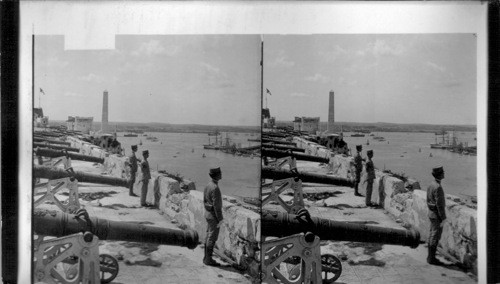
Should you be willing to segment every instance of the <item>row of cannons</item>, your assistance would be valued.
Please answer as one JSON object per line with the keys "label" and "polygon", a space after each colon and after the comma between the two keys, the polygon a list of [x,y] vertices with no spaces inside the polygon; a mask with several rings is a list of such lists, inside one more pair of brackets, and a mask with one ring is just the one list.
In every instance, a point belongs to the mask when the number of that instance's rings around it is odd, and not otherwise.
{"label": "row of cannons", "polygon": [[[340,276],[342,272],[342,265],[340,260],[332,254],[321,254],[320,240],[378,243],[413,247],[418,247],[420,240],[419,232],[413,229],[396,229],[344,222],[312,217],[305,207],[303,196],[302,182],[354,187],[354,180],[325,175],[299,172],[295,161],[300,160],[329,164],[329,159],[303,154],[303,149],[295,148],[294,142],[286,142],[286,146],[281,140],[277,140],[272,137],[267,137],[264,142],[262,149],[263,165],[261,175],[263,180],[262,189],[262,201],[261,228],[262,236],[261,279],[263,283],[275,284],[280,283],[292,284],[299,283],[334,283]],[[279,205],[282,210],[278,211],[265,209],[272,203]],[[285,201],[281,195],[290,191],[293,195],[291,200]]]}
{"label": "row of cannons", "polygon": [[[88,284],[109,283],[115,279],[119,272],[119,265],[117,259],[110,255],[99,253],[99,244],[101,240],[138,242],[185,247],[189,249],[195,249],[199,243],[198,233],[193,229],[179,230],[168,229],[129,222],[122,222],[93,217],[80,205],[78,183],[86,183],[115,186],[128,187],[129,183],[128,179],[92,174],[74,170],[67,161],[78,160],[96,163],[104,163],[104,159],[80,154],[63,141],[51,140],[49,145],[48,140],[36,141],[34,155],[39,161],[39,165],[34,165],[33,174],[36,181],[33,188],[34,202],[33,225],[34,239],[33,279],[35,283],[84,283]],[[60,210],[51,210],[43,209],[41,205],[48,202],[52,203]],[[48,180],[40,183],[41,179]]]}
{"label": "row of cannons", "polygon": [[[90,216],[79,203],[78,183],[88,183],[127,187],[129,183],[128,179],[97,175],[76,171],[66,166],[68,159],[100,163],[104,161],[99,159],[63,150],[43,148],[37,148],[35,155],[39,157],[48,157],[54,159],[52,163],[34,166],[34,178],[49,180],[34,186],[34,202],[33,229],[36,236],[34,243],[34,282],[55,283],[109,283],[118,275],[119,269],[118,261],[111,255],[99,254],[99,240],[129,241],[178,246],[194,249],[199,244],[198,233],[193,230],[173,230],[133,223],[113,221]],[[327,184],[353,187],[353,180],[324,175],[299,172],[296,168],[296,159],[329,164],[328,159],[303,154],[303,150],[289,143],[275,143],[270,139],[262,144],[263,164],[261,178],[272,182],[262,184],[262,199],[261,230],[262,234],[261,253],[261,279],[263,283],[333,283],[341,276],[342,264],[336,256],[329,254],[321,254],[320,241],[324,240],[378,243],[415,247],[419,246],[420,238],[419,234],[416,230],[395,229],[349,223],[312,217],[305,208],[301,182]],[[41,209],[40,205],[48,201],[56,205],[60,211],[52,211]],[[283,210],[279,212],[265,209],[272,202],[279,204]],[[287,191],[292,191],[293,199],[287,202],[280,197]],[[57,166],[62,163],[63,169]],[[66,194],[60,195],[63,190]]]}

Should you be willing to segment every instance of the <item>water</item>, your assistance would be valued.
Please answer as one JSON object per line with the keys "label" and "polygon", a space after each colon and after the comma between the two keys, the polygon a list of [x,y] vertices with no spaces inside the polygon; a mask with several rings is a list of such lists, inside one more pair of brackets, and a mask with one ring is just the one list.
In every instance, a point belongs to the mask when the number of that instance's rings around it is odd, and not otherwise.
{"label": "water", "polygon": [[[433,133],[407,133],[385,132],[376,132],[375,135],[384,137],[387,141],[381,142],[374,140],[372,136],[358,137],[344,137],[344,139],[353,153],[355,153],[355,145],[363,144],[363,156],[366,157],[366,150],[370,149],[374,149],[374,163],[377,168],[381,170],[388,169],[395,173],[403,173],[420,181],[421,186],[424,191],[433,180],[431,173],[433,167],[440,165],[444,166],[445,174],[445,178],[442,182],[445,193],[456,195],[460,197],[477,196],[477,156],[462,155],[445,150],[437,149],[431,149],[430,144],[435,142],[436,136],[439,143],[441,136],[437,136]],[[469,146],[476,146],[475,133],[469,132],[456,132],[455,135],[458,138],[458,142],[467,142]],[[352,133],[346,133],[345,136],[350,136]],[[369,140],[370,145],[366,145],[367,140]]]}
{"label": "water", "polygon": [[[193,133],[146,133],[158,138],[158,142],[146,141],[146,136],[132,137],[122,137],[124,133],[118,133],[118,139],[126,149],[126,154],[130,155],[130,145],[138,144],[141,139],[144,145],[139,145],[138,156],[142,158],[142,150],[148,149],[150,153],[150,168],[164,170],[173,174],[177,173],[196,182],[197,190],[203,190],[205,185],[209,182],[208,169],[215,164],[219,164],[223,172],[223,178],[220,182],[220,187],[223,194],[232,196],[251,197],[257,197],[260,186],[260,158],[239,157],[213,150],[203,150],[203,144],[208,144],[208,135]],[[386,141],[382,142],[374,140],[372,136],[358,137],[348,137],[352,133],[346,133],[345,141],[354,153],[356,144],[363,144],[363,156],[366,157],[366,150],[373,149],[375,166],[381,170],[388,169],[396,173],[403,173],[420,181],[421,186],[424,191],[433,179],[431,172],[432,168],[437,165],[441,165],[445,168],[446,176],[442,183],[446,193],[462,197],[477,196],[477,157],[453,153],[446,150],[430,149],[430,144],[435,142],[435,135],[431,133],[412,133],[378,132],[374,135],[386,137]],[[239,133],[229,133],[232,142],[241,143],[242,147],[257,145],[256,142],[248,142],[247,139],[257,138],[257,134]],[[476,146],[475,133],[467,132],[456,132],[459,142],[468,142],[469,146]],[[365,145],[368,139],[371,145]],[[204,152],[207,158],[201,157]],[[431,152],[433,157],[428,157]]]}
{"label": "water", "polygon": [[[202,191],[206,185],[210,180],[208,173],[210,167],[217,165],[221,167],[222,173],[222,180],[218,183],[223,195],[246,197],[258,197],[258,193],[260,188],[260,157],[251,158],[239,156],[235,156],[215,150],[207,150],[203,149],[203,145],[208,143],[208,135],[197,133],[155,133],[147,132],[147,136],[153,136],[158,138],[157,143],[145,139],[148,137],[141,134],[137,137],[123,137],[123,133],[118,133],[118,140],[125,149],[125,155],[131,155],[130,145],[137,144],[142,140],[143,145],[138,145],[138,150],[136,155],[142,159],[142,150],[149,150],[150,156],[148,160],[152,170],[165,170],[169,173],[178,174],[195,182],[197,190]],[[232,143],[241,143],[241,147],[255,146],[257,142],[249,142],[248,139],[256,139],[258,134],[242,133],[228,133]],[[211,137],[211,142],[215,142],[213,137]],[[227,133],[223,133],[224,139]],[[201,156],[205,154],[205,159]]]}

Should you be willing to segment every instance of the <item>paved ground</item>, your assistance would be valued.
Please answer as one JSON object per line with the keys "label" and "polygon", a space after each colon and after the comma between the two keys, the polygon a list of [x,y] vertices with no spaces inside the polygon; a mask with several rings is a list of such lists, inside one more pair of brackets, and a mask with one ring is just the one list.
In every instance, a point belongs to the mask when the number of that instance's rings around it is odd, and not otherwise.
{"label": "paved ground", "polygon": [[[408,247],[343,241],[323,241],[321,248],[321,254],[333,254],[341,260],[342,266],[342,272],[340,278],[334,283],[477,283],[476,277],[471,274],[467,274],[438,254],[439,259],[449,265],[445,266],[436,266],[427,264],[426,260],[427,254],[426,244],[421,244],[416,250]],[[339,221],[345,221],[362,224],[403,229],[402,225],[397,222],[384,210],[366,207],[363,197],[355,197],[353,188],[311,184],[303,183],[303,191],[311,198],[305,201],[306,207],[312,216]],[[319,167],[317,163],[305,162],[298,162],[298,168],[309,172],[326,173],[328,169]],[[263,208],[279,209],[277,205],[267,206]],[[291,194],[282,198],[286,200],[291,199]]]}
{"label": "paved ground", "polygon": [[[416,249],[387,245],[324,241],[321,248],[323,254],[328,253],[333,254],[341,259],[343,271],[336,283],[476,283],[476,280],[453,265],[443,267],[428,265],[425,260],[428,252],[423,243]],[[199,246],[193,250],[180,247],[123,242],[103,241],[99,253],[107,253],[119,258],[119,275],[112,283],[252,283],[249,278],[227,265],[220,268],[208,267],[202,264],[203,248]],[[101,194],[99,200],[81,200],[81,204],[88,210],[91,216],[112,220],[139,222],[153,226],[176,229],[177,227],[156,209],[139,208],[139,198],[128,196],[128,189],[118,187],[102,186],[80,183],[79,192],[95,196]],[[325,200],[305,201],[311,215],[341,221],[347,221],[396,228],[403,228],[395,221],[382,209],[366,208],[363,197],[354,197],[352,189],[344,187],[315,186],[310,184],[304,184],[304,193],[314,193],[327,192]],[[74,169],[100,174],[98,167],[89,163],[73,162]],[[45,208],[54,208],[49,203]],[[443,262],[451,263],[440,257]]]}
{"label": "paved ground", "polygon": [[[201,262],[204,254],[203,244],[193,250],[183,247],[139,243],[120,241],[102,241],[100,248],[100,254],[107,253],[119,259],[119,273],[117,277],[112,283],[117,284],[121,283],[125,284],[136,283],[146,284],[163,283],[252,283],[249,277],[234,269],[220,259],[215,257],[218,262],[224,265],[218,268],[206,266]],[[139,207],[139,197],[129,197],[127,188],[79,183],[79,194],[92,198],[100,197],[100,199],[90,200],[91,198],[80,199],[81,205],[88,211],[90,216],[116,221],[137,222],[147,225],[173,229],[178,229],[176,225],[169,221],[167,217],[158,210]],[[96,173],[100,173],[99,168],[89,163],[73,162],[74,170]],[[56,209],[55,205],[45,204],[43,208]]]}

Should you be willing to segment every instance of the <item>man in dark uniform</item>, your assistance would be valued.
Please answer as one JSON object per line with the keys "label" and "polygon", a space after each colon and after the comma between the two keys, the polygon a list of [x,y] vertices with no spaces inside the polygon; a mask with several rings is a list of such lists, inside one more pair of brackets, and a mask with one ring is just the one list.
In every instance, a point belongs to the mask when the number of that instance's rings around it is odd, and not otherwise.
{"label": "man in dark uniform", "polygon": [[212,257],[214,247],[218,237],[223,218],[222,211],[222,198],[220,190],[218,186],[218,182],[222,177],[220,168],[211,168],[209,174],[212,180],[204,189],[204,197],[205,217],[207,221],[207,228],[205,246],[205,254],[203,263],[210,266],[221,266]]}
{"label": "man in dark uniform", "polygon": [[444,264],[435,257],[438,244],[442,233],[444,222],[446,218],[445,205],[445,197],[443,189],[441,185],[441,180],[444,179],[444,171],[443,167],[435,167],[432,171],[435,181],[430,184],[427,190],[427,203],[429,211],[428,214],[430,221],[430,230],[428,242],[428,252],[427,263],[435,265],[442,265]]}
{"label": "man in dark uniform", "polygon": [[136,175],[138,168],[138,167],[137,163],[139,159],[137,158],[135,153],[137,152],[137,145],[133,145],[131,146],[132,154],[129,156],[128,165],[130,168],[130,175],[131,173],[129,188],[129,195],[132,196],[137,197],[137,195],[133,193],[133,187],[136,179]]}
{"label": "man in dark uniform", "polygon": [[149,156],[149,151],[144,149],[143,154],[144,160],[141,164],[142,176],[142,183],[140,201],[140,205],[144,207],[145,207],[149,206],[146,204],[146,199],[148,188],[149,181],[151,178],[149,164],[147,160]]}
{"label": "man in dark uniform", "polygon": [[373,183],[375,179],[375,169],[374,164],[372,160],[373,154],[373,150],[368,150],[367,152],[368,160],[365,166],[367,174],[367,178],[366,180],[367,184],[366,191],[366,198],[365,200],[366,206],[377,206],[377,205],[371,202],[371,198],[373,189]]}
{"label": "man in dark uniform", "polygon": [[361,157],[362,145],[358,145],[356,146],[357,154],[354,159],[356,172],[355,191],[355,193],[354,191],[355,196],[361,196],[358,191],[359,184],[360,182],[364,159]]}

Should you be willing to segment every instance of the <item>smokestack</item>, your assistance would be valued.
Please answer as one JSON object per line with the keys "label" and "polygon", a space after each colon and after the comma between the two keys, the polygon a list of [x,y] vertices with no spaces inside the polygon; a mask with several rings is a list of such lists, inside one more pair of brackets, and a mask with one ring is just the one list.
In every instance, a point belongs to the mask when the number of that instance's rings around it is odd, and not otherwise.
{"label": "smokestack", "polygon": [[102,115],[101,126],[101,130],[102,132],[106,132],[108,128],[108,92],[106,89],[103,94],[103,102]]}
{"label": "smokestack", "polygon": [[335,118],[334,113],[335,115],[334,100],[334,92],[332,91],[330,91],[329,96],[329,102],[328,121],[327,132],[330,133],[334,132],[334,126]]}

